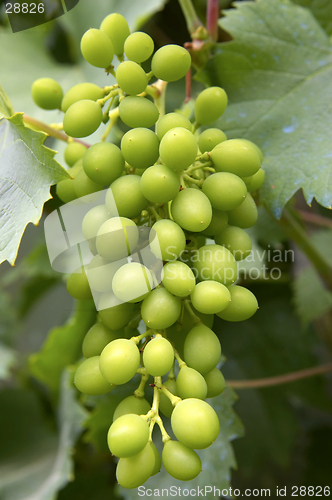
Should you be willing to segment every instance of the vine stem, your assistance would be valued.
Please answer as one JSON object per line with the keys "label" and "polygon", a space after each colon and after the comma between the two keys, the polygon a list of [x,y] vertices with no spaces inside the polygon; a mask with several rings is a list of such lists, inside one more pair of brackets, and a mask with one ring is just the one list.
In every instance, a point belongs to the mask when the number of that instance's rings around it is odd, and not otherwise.
{"label": "vine stem", "polygon": [[321,226],[329,228],[332,228],[332,220],[326,217],[310,212],[298,209],[296,209],[296,211],[301,217],[303,221],[314,224],[315,225]]}
{"label": "vine stem", "polygon": [[282,375],[277,376],[258,379],[248,380],[227,380],[226,384],[230,387],[238,389],[262,388],[266,387],[279,385],[292,382],[312,376],[324,374],[332,371],[332,363],[315,367],[314,367]]}
{"label": "vine stem", "polygon": [[208,0],[207,5],[207,29],[212,40],[217,41],[218,37],[218,24],[219,4],[219,0]]}
{"label": "vine stem", "polygon": [[190,34],[193,34],[198,28],[202,26],[202,24],[196,12],[192,2],[191,0],[178,0],[184,16],[186,21],[187,27]]}
{"label": "vine stem", "polygon": [[23,119],[24,123],[31,125],[39,130],[44,132],[49,135],[63,141],[68,142],[74,141],[82,144],[88,148],[90,147],[90,144],[84,142],[79,139],[69,137],[68,135],[63,132],[56,130],[50,126],[41,121],[34,118],[26,114],[23,114]]}

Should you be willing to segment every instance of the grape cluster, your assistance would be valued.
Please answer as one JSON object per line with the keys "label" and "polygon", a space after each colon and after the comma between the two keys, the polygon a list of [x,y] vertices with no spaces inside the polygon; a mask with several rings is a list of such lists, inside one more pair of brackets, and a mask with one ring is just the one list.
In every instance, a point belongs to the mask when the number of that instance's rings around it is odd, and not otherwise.
{"label": "grape cluster", "polygon": [[[162,461],[167,472],[176,479],[185,481],[195,478],[201,470],[201,461],[196,451],[210,446],[219,436],[218,416],[205,399],[219,396],[225,388],[225,381],[218,367],[221,356],[220,341],[212,329],[214,314],[227,321],[244,321],[257,311],[257,300],[249,290],[237,284],[237,261],[247,257],[253,245],[245,229],[251,227],[257,219],[257,208],[251,193],[259,188],[264,179],[261,150],[247,139],[230,139],[218,128],[205,128],[223,114],[227,105],[227,95],[221,87],[211,87],[201,91],[195,102],[193,121],[179,111],[161,115],[158,106],[159,81],[172,82],[185,76],[191,65],[190,54],[180,46],[166,45],[155,52],[152,38],[141,32],[130,33],[126,20],[120,14],[109,14],[98,29],[89,29],[81,39],[81,54],[92,65],[105,69],[116,77],[116,85],[102,88],[90,83],[75,84],[64,96],[60,84],[46,77],[33,83],[32,97],[44,109],[60,109],[64,112],[63,129],[71,138],[64,154],[71,178],[57,183],[56,193],[65,204],[107,189],[105,202],[88,210],[82,222],[82,232],[89,245],[92,257],[90,263],[70,275],[67,282],[67,290],[76,299],[89,300],[98,293],[98,320],[86,334],[82,347],[84,360],[77,369],[74,382],[79,391],[89,395],[102,395],[129,381],[138,373],[142,380],[134,394],[124,399],[116,408],[107,438],[110,452],[119,459],[116,473],[118,482],[125,488],[136,488],[161,469],[161,459],[151,437],[156,423],[160,427],[163,440]],[[89,147],[73,139],[89,136],[103,123],[110,129],[119,118],[129,130],[122,137],[120,146],[102,140]],[[140,232],[149,227],[149,253],[164,263],[159,272],[152,258],[143,264],[131,257],[140,245]],[[145,398],[144,387],[149,380],[154,388],[152,406]],[[160,414],[170,419],[174,438],[166,432]],[[151,57],[151,73],[146,73],[140,64]],[[120,62],[115,72],[112,64],[114,53]],[[142,321],[146,327],[143,334],[136,329]],[[150,78],[158,79],[157,83],[149,85]]]}

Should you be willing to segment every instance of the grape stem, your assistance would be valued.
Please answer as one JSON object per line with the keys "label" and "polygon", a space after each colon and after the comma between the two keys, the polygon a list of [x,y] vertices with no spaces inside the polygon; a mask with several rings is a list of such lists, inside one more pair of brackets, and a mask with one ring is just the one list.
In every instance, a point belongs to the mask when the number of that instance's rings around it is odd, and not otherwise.
{"label": "grape stem", "polygon": [[90,144],[80,140],[81,139],[72,138],[63,132],[56,130],[50,126],[41,121],[34,118],[26,114],[23,114],[23,122],[32,126],[40,131],[44,132],[48,135],[65,142],[77,142],[84,145],[85,147],[89,148]]}
{"label": "grape stem", "polygon": [[141,340],[146,337],[151,336],[154,334],[154,331],[149,329],[145,331],[147,332],[135,337],[131,337],[131,339],[130,340],[134,342],[137,346]]}
{"label": "grape stem", "polygon": [[208,0],[207,5],[207,22],[206,26],[210,36],[213,41],[217,41],[218,37],[218,24],[219,4],[219,0]]}
{"label": "grape stem", "polygon": [[195,324],[196,325],[202,322],[200,318],[195,314],[191,307],[191,303],[189,299],[187,299],[183,301],[188,312],[192,318]]}
{"label": "grape stem", "polygon": [[207,169],[212,172],[214,173],[215,171],[215,169],[208,169],[208,166],[209,168],[212,164],[211,160],[197,165],[192,165],[185,170],[184,171],[185,174],[189,175],[193,172],[199,169]]}
{"label": "grape stem", "polygon": [[109,122],[105,131],[102,135],[101,138],[101,142],[104,142],[106,139],[112,128],[113,128],[117,121],[119,117],[119,107],[116,107],[116,108],[110,111],[109,114]]}
{"label": "grape stem", "polygon": [[162,220],[163,219],[158,213],[155,208],[156,207],[150,206],[148,206],[147,209],[149,212],[150,213],[154,216],[156,221]]}
{"label": "grape stem", "polygon": [[135,397],[140,398],[144,398],[145,394],[145,386],[149,378],[149,375],[147,371],[145,372],[147,373],[142,373],[142,375],[140,383],[138,387],[134,392]]}
{"label": "grape stem", "polygon": [[303,221],[316,225],[325,227],[330,228],[332,228],[332,220],[326,217],[310,212],[298,209],[296,209],[296,211],[301,217]]}
{"label": "grape stem", "polygon": [[190,34],[193,34],[198,28],[202,27],[202,24],[196,12],[192,2],[191,0],[178,0],[187,24],[187,28]]}
{"label": "grape stem", "polygon": [[187,366],[186,364],[181,358],[177,350],[175,348],[174,351],[174,356],[177,361],[178,361],[179,367],[180,369]]}
{"label": "grape stem", "polygon": [[199,179],[195,179],[186,174],[184,174],[183,177],[184,181],[190,182],[195,184],[200,187],[201,187],[204,181],[204,179],[198,180]]}
{"label": "grape stem", "polygon": [[103,107],[106,102],[113,97],[114,97],[119,94],[120,91],[121,93],[121,88],[120,90],[118,84],[117,84],[113,86],[111,91],[103,98],[97,100],[96,102],[102,107]]}
{"label": "grape stem", "polygon": [[160,388],[160,392],[164,394],[170,401],[173,407],[174,406],[175,408],[176,404],[177,404],[183,400],[170,392],[168,388],[163,385]]}

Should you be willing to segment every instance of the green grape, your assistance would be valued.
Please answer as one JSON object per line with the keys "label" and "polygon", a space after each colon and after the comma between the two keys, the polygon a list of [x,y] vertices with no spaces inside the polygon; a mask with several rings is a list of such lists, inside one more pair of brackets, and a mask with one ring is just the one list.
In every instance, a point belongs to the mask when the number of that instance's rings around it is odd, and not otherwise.
{"label": "green grape", "polygon": [[260,169],[261,163],[259,155],[255,147],[249,144],[248,142],[241,139],[232,139],[223,142],[215,147],[210,153],[210,158],[216,170],[220,172],[229,172],[242,177],[247,177],[255,174]]}
{"label": "green grape", "polygon": [[145,170],[141,178],[140,186],[143,194],[148,200],[154,203],[165,203],[172,200],[178,194],[180,187],[180,180],[176,172],[163,165],[154,165]]}
{"label": "green grape", "polygon": [[143,32],[135,32],[130,34],[126,40],[124,46],[124,52],[128,59],[137,63],[145,62],[152,54],[154,49],[154,43],[151,37],[147,34]]}
{"label": "green grape", "polygon": [[204,131],[199,135],[198,142],[198,146],[201,153],[209,152],[216,146],[222,142],[226,141],[227,137],[225,133],[219,129],[215,128],[209,128]]}
{"label": "green grape", "polygon": [[137,262],[131,262],[124,265],[119,269],[116,272],[113,278],[112,286],[113,292],[122,302],[132,302],[134,303],[139,302],[145,298],[151,291],[153,287],[153,278],[148,268]]}
{"label": "green grape", "polygon": [[93,181],[99,184],[108,185],[122,175],[125,163],[120,149],[114,144],[106,142],[100,142],[91,146],[86,152],[83,157],[83,168],[88,177]]}
{"label": "green grape", "polygon": [[97,130],[101,123],[103,116],[101,106],[95,101],[87,99],[83,99],[72,104],[65,113],[63,121],[63,128],[66,134],[75,138],[85,137],[90,135]]}
{"label": "green grape", "polygon": [[97,232],[96,246],[99,254],[105,259],[114,261],[126,257],[132,253],[138,243],[139,235],[138,229],[135,223],[130,219],[123,217],[113,217],[104,222]]}
{"label": "green grape", "polygon": [[252,242],[250,236],[242,229],[238,227],[234,226],[228,226],[215,237],[215,241],[218,245],[222,245],[226,247],[234,256],[237,261],[242,260],[249,256],[251,252],[252,248]]}
{"label": "green grape", "polygon": [[193,305],[198,311],[207,314],[215,314],[221,311],[226,308],[229,304],[231,299],[230,292],[226,286],[216,281],[208,280],[199,283],[196,285],[190,297]]}
{"label": "green grape", "polygon": [[104,93],[103,89],[93,83],[89,83],[80,83],[72,87],[67,91],[62,100],[61,107],[62,112],[66,112],[69,107],[76,102],[85,99],[96,101],[104,97]]}
{"label": "green grape", "polygon": [[180,442],[178,441],[168,440],[164,445],[162,455],[162,461],[166,470],[172,477],[181,481],[188,481],[194,479],[201,471],[202,466],[200,458],[194,450],[189,448]]}
{"label": "green grape", "polygon": [[127,383],[135,374],[140,364],[140,354],[136,344],[132,341],[127,339],[116,339],[108,344],[103,350],[100,356],[100,370],[105,379],[110,383],[118,385]]}
{"label": "green grape", "polygon": [[236,285],[231,285],[229,289],[231,296],[231,301],[228,307],[224,310],[217,314],[217,316],[224,320],[234,322],[247,320],[254,315],[258,308],[257,300],[253,293],[249,290],[243,287]]}
{"label": "green grape", "polygon": [[220,211],[214,208],[212,208],[212,217],[211,222],[207,228],[201,233],[208,236],[213,236],[221,231],[226,227],[228,220],[228,216],[227,212],[223,211]]}
{"label": "green grape", "polygon": [[223,375],[220,370],[216,367],[212,370],[212,371],[204,375],[204,378],[206,382],[207,386],[207,398],[211,398],[219,396],[224,390],[226,386],[226,383]]}
{"label": "green grape", "polygon": [[159,472],[160,472],[161,466],[161,459],[157,448],[153,442],[151,442],[150,445],[154,453],[155,458],[155,462],[153,470],[151,474],[151,477]]}
{"label": "green grape", "polygon": [[204,400],[207,395],[207,385],[205,380],[203,376],[196,370],[192,368],[186,366],[181,368],[177,377],[176,382],[177,389],[179,397],[183,399],[191,398],[195,398]]}
{"label": "green grape", "polygon": [[232,210],[228,212],[228,219],[229,217],[228,223],[233,226],[237,226],[243,229],[251,228],[256,222],[258,217],[258,213],[256,204],[249,192],[247,194],[243,202],[239,206]]}
{"label": "green grape", "polygon": [[145,367],[150,375],[155,376],[162,376],[166,374],[172,367],[174,362],[174,351],[172,346],[168,340],[162,337],[156,337],[149,341],[145,347],[143,353],[143,362]]}
{"label": "green grape", "polygon": [[[160,392],[160,397],[159,408],[162,414],[169,418],[170,418],[174,407],[171,403],[169,398],[164,394]],[[174,379],[169,379],[164,382],[163,381],[163,386],[167,388],[171,394],[175,395],[173,396],[178,396],[176,382]]]}
{"label": "green grape", "polygon": [[77,197],[74,187],[74,179],[78,173],[82,170],[82,163],[80,159],[75,165],[68,170],[68,172],[72,178],[63,180],[56,184],[56,193],[60,200],[64,202],[64,203],[68,203],[78,198]]}
{"label": "green grape", "polygon": [[215,368],[219,361],[221,356],[221,349],[219,339],[212,330],[203,324],[199,324],[191,329],[187,335],[184,345],[184,360],[188,366],[195,369],[203,375]]}
{"label": "green grape", "polygon": [[151,407],[147,400],[144,398],[139,398],[134,395],[130,395],[121,401],[116,408],[113,415],[113,422],[122,416],[128,414],[145,415],[150,411]]}
{"label": "green grape", "polygon": [[121,63],[120,63],[116,71],[116,79],[119,86],[126,94],[133,95],[141,94],[145,90],[148,83],[148,79],[146,74],[142,67],[138,64],[132,61],[126,61]]}
{"label": "green grape", "polygon": [[242,143],[246,143],[250,146],[254,148],[257,152],[260,158],[261,164],[263,161],[263,154],[261,150],[256,144],[251,141],[247,139],[241,139]]}
{"label": "green grape", "polygon": [[74,272],[70,275],[67,281],[67,290],[71,296],[78,300],[88,300],[92,299],[91,289],[90,288],[86,273],[81,267]]}
{"label": "green grape", "polygon": [[84,238],[88,241],[96,237],[99,229],[103,223],[107,221],[111,217],[105,205],[99,205],[92,208],[84,217],[82,223],[82,231]]}
{"label": "green grape", "polygon": [[90,287],[94,290],[98,292],[107,292],[112,290],[112,281],[115,274],[121,266],[128,262],[124,259],[118,260],[114,262],[110,262],[104,259],[104,258],[97,254],[90,262],[86,267],[86,271]]}
{"label": "green grape", "polygon": [[166,133],[171,129],[181,127],[186,129],[192,133],[192,125],[189,119],[184,115],[180,113],[176,112],[171,112],[173,113],[168,113],[161,117],[157,124],[156,132],[160,141]]}
{"label": "green grape", "polygon": [[201,400],[193,398],[189,398],[182,401],[177,404],[172,413],[171,422],[172,429],[177,439],[184,445],[194,449],[204,449],[210,446],[217,438],[219,434],[219,422],[217,414],[209,404]]}
{"label": "green grape", "polygon": [[71,142],[67,144],[67,145],[64,152],[64,158],[69,167],[72,167],[76,162],[82,158],[87,149],[88,148],[84,145],[78,142]]}
{"label": "green grape", "polygon": [[213,280],[228,286],[234,283],[237,278],[238,272],[236,260],[230,251],[224,247],[219,245],[206,245],[198,249],[194,256],[193,266],[199,280]]}
{"label": "green grape", "polygon": [[215,86],[207,88],[200,93],[197,98],[195,104],[195,117],[198,124],[203,125],[211,123],[217,120],[224,112],[227,106],[228,100],[226,92],[220,87]]}
{"label": "green grape", "polygon": [[152,227],[152,230],[150,234],[150,246],[153,253],[158,257],[165,261],[173,261],[180,257],[186,246],[186,238],[184,233],[180,226],[171,220],[158,220]]}
{"label": "green grape", "polygon": [[121,14],[117,13],[113,13],[104,18],[101,24],[100,29],[102,31],[109,37],[112,43],[114,49],[114,53],[118,56],[122,56],[124,49],[124,43],[126,39],[130,34],[130,30],[127,22],[125,18]]}
{"label": "green grape", "polygon": [[[99,356],[106,345],[117,338],[116,331],[109,330],[106,326],[99,322],[93,325],[89,330],[85,336],[83,341],[82,348],[83,354],[85,358],[90,358],[94,356]],[[99,360],[98,362],[98,368],[99,366]]]}
{"label": "green grape", "polygon": [[114,49],[112,43],[107,35],[102,31],[98,29],[89,28],[84,34],[81,39],[80,45],[82,54],[85,60],[90,64],[96,67],[101,68],[107,68],[111,65],[114,54]]}
{"label": "green grape", "polygon": [[163,268],[162,273],[162,282],[164,286],[168,291],[174,295],[181,297],[186,297],[191,293],[195,286],[195,277],[193,272],[190,267],[186,264],[179,261],[167,263]]}
{"label": "green grape", "polygon": [[131,318],[133,314],[134,310],[134,304],[130,303],[125,303],[119,304],[118,300],[112,292],[108,292],[103,294],[100,299],[98,305],[99,315],[102,322],[105,326],[112,330],[117,330],[127,325]]}
{"label": "green grape", "polygon": [[138,216],[148,206],[148,200],[143,195],[141,191],[140,184],[141,178],[136,175],[125,175],[115,180],[111,185],[106,195],[106,199],[105,203],[109,210],[112,210],[114,203],[120,216],[123,217],[132,218]]}
{"label": "green grape", "polygon": [[140,453],[145,447],[148,441],[149,435],[149,427],[147,421],[138,415],[136,414],[125,414],[116,419],[109,428],[107,439],[109,448],[112,454],[121,458],[126,458]]}
{"label": "green grape", "polygon": [[191,165],[196,159],[198,149],[196,140],[192,132],[182,127],[175,127],[165,133],[160,142],[159,153],[163,163],[168,167],[176,171],[182,171]]}
{"label": "green grape", "polygon": [[189,70],[191,65],[191,56],[187,50],[180,46],[172,44],[168,44],[157,50],[153,56],[151,63],[151,69],[155,77],[168,82],[172,82],[183,78]]}
{"label": "green grape", "polygon": [[211,175],[204,180],[202,187],[203,193],[208,197],[213,208],[223,211],[229,211],[240,205],[244,200],[247,193],[247,189],[246,185],[242,179],[236,175],[226,172],[220,172]]}
{"label": "green grape", "polygon": [[114,385],[109,383],[105,380],[100,371],[99,366],[99,356],[95,355],[85,360],[80,364],[75,373],[74,379],[74,383],[78,390],[84,394],[91,395],[100,395],[105,394],[109,392],[116,387]]}
{"label": "green grape", "polygon": [[159,141],[157,135],[152,131],[146,128],[138,127],[127,132],[123,137],[121,141],[121,150],[125,159],[132,167],[142,169],[149,167],[157,161],[159,154]]}
{"label": "green grape", "polygon": [[265,179],[265,172],[261,167],[253,176],[247,177],[243,177],[244,182],[246,183],[248,192],[253,192],[259,189],[263,183]]}
{"label": "green grape", "polygon": [[178,193],[172,202],[171,209],[172,215],[175,222],[184,229],[194,232],[204,231],[209,225],[212,219],[212,209],[210,201],[202,191],[194,188],[186,188]]}
{"label": "green grape", "polygon": [[121,100],[119,107],[119,114],[122,121],[127,125],[132,128],[142,127],[149,128],[154,125],[157,121],[159,117],[159,111],[157,107],[153,102],[148,99],[144,97],[136,96],[128,96]]}
{"label": "green grape", "polygon": [[63,96],[63,91],[60,85],[56,80],[49,78],[41,78],[34,81],[32,85],[31,91],[32,97],[34,101],[40,108],[48,110],[60,109]]}
{"label": "green grape", "polygon": [[77,198],[79,198],[90,195],[99,191],[103,189],[103,186],[92,181],[86,174],[83,169],[75,176],[74,183],[74,187]]}
{"label": "green grape", "polygon": [[116,470],[116,475],[117,481],[123,488],[130,489],[137,488],[146,482],[152,474],[154,470],[156,460],[154,450],[149,442],[140,453],[132,457],[124,458],[120,458]]}
{"label": "green grape", "polygon": [[141,307],[142,318],[147,327],[153,329],[166,329],[177,321],[181,312],[181,303],[179,299],[171,294],[164,288],[157,288],[152,291],[144,300]]}

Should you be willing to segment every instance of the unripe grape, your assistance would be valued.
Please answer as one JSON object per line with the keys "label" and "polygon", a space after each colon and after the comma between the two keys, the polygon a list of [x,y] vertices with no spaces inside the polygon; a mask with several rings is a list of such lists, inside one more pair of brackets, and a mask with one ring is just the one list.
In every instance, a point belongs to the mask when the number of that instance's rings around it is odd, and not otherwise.
{"label": "unripe grape", "polygon": [[124,52],[128,59],[137,63],[145,62],[152,54],[154,49],[154,43],[151,37],[147,34],[143,32],[135,32],[130,34],[126,40],[124,46]]}
{"label": "unripe grape", "polygon": [[114,54],[114,51],[112,43],[107,35],[102,31],[98,29],[91,28],[85,32],[81,39],[81,43],[80,45],[82,54],[86,61],[92,65],[99,68],[107,68],[111,65]]}
{"label": "unripe grape", "polygon": [[94,290],[98,292],[107,292],[112,290],[112,283],[114,276],[120,267],[127,263],[127,260],[125,259],[118,260],[114,262],[110,262],[97,254],[89,263],[86,268],[86,272],[90,287]]}
{"label": "unripe grape", "polygon": [[147,400],[144,398],[139,398],[134,395],[130,395],[121,401],[116,408],[113,415],[113,422],[123,415],[130,414],[143,415],[147,414],[151,407]]}
{"label": "unripe grape", "polygon": [[222,142],[226,141],[227,137],[225,133],[219,129],[215,128],[209,128],[204,131],[199,135],[198,142],[199,149],[201,153],[205,153],[206,151],[210,151],[216,146]]}
{"label": "unripe grape", "polygon": [[86,82],[87,83],[80,83],[72,87],[67,91],[62,100],[61,107],[62,112],[66,112],[69,107],[74,103],[84,99],[95,101],[104,97],[104,93],[103,89],[96,85],[95,84]]}
{"label": "unripe grape", "polygon": [[169,82],[178,80],[184,77],[189,70],[191,65],[191,57],[188,51],[179,45],[168,44],[157,50],[153,56],[151,63],[151,70],[156,78]]}
{"label": "unripe grape", "polygon": [[165,133],[160,142],[159,153],[163,162],[168,167],[176,171],[180,171],[185,169],[191,165],[196,159],[198,149],[196,140],[193,134],[187,129],[180,127],[175,127]]}
{"label": "unripe grape", "polygon": [[91,146],[85,153],[83,157],[83,168],[88,177],[93,181],[99,184],[108,185],[121,176],[124,169],[125,162],[120,149],[114,144],[106,142],[100,142]]}
{"label": "unripe grape", "polygon": [[74,383],[78,390],[83,393],[89,395],[100,395],[105,394],[109,392],[115,388],[115,385],[109,383],[105,380],[100,371],[99,366],[99,356],[93,356],[83,361],[76,370],[74,379]]}
{"label": "unripe grape", "polygon": [[149,442],[139,454],[126,458],[120,458],[116,470],[116,475],[117,481],[123,488],[130,489],[137,488],[143,484],[144,484],[154,471],[156,459],[155,457],[155,453],[150,443]]}
{"label": "unripe grape", "polygon": [[184,360],[188,366],[195,369],[203,375],[215,368],[219,361],[221,356],[221,346],[218,338],[212,330],[203,324],[199,324],[191,329],[187,335],[184,345]]}
{"label": "unripe grape", "polygon": [[126,39],[130,34],[130,30],[127,22],[125,18],[121,14],[117,13],[113,13],[104,18],[101,24],[100,29],[102,31],[108,36],[112,43],[114,49],[114,53],[118,56],[122,55],[124,48],[124,43]]}
{"label": "unripe grape", "polygon": [[148,79],[146,74],[142,67],[138,64],[132,61],[126,61],[121,63],[120,63],[116,71],[116,79],[118,84],[123,91],[127,94],[132,95],[136,95],[142,93],[145,89],[148,83]]}
{"label": "unripe grape", "polygon": [[76,142],[72,142],[68,143],[65,149],[64,154],[64,158],[69,167],[72,167],[76,162],[82,158],[87,149],[87,147],[82,144],[75,141]]}
{"label": "unripe grape", "polygon": [[194,232],[199,232],[205,230],[209,225],[212,219],[212,209],[210,201],[202,191],[194,188],[186,188],[178,193],[172,203],[171,208],[172,215],[175,222],[184,229]]}
{"label": "unripe grape", "polygon": [[48,110],[56,109],[60,109],[63,96],[63,92],[61,87],[59,83],[55,80],[50,78],[41,78],[34,81],[31,89],[32,97],[34,101],[40,108]]}
{"label": "unripe grape", "polygon": [[162,461],[167,472],[173,477],[181,481],[188,481],[193,479],[200,473],[202,466],[200,458],[194,450],[189,448],[180,442],[178,441],[169,440],[164,445],[162,456]]}
{"label": "unripe grape", "polygon": [[150,234],[150,246],[153,253],[158,257],[165,261],[173,261],[180,257],[186,246],[186,238],[184,233],[180,226],[173,221],[164,219],[156,222],[152,227],[153,230]]}
{"label": "unripe grape", "polygon": [[154,453],[155,458],[155,462],[153,470],[151,474],[151,477],[159,472],[160,472],[161,466],[161,459],[157,448],[153,442],[151,442],[150,445]]}
{"label": "unripe grape", "polygon": [[140,363],[140,356],[139,351],[136,345],[133,341],[126,339],[116,339],[108,344],[103,350],[100,356],[100,369],[103,376],[108,382],[116,385],[125,384],[135,375]]}
{"label": "unripe grape", "polygon": [[218,245],[222,245],[226,247],[234,256],[237,261],[242,260],[249,256],[251,252],[252,248],[252,242],[250,236],[242,229],[238,227],[234,226],[228,226],[215,237],[215,241]]}
{"label": "unripe grape", "polygon": [[220,211],[216,209],[212,208],[212,217],[211,222],[207,228],[201,233],[208,236],[213,236],[217,234],[223,230],[226,226],[228,221],[228,216],[227,212],[223,211]]}
{"label": "unripe grape", "polygon": [[226,308],[229,304],[231,299],[230,293],[227,287],[216,281],[208,280],[197,284],[194,289],[190,296],[193,306],[199,311],[205,314],[215,314],[221,311]]}
{"label": "unripe grape", "polygon": [[148,205],[148,200],[143,195],[140,188],[140,184],[141,178],[136,175],[125,175],[115,180],[111,185],[107,193],[105,202],[107,207],[111,211],[115,205],[118,212],[121,217],[133,218],[139,215]]}
{"label": "unripe grape", "polygon": [[177,321],[181,312],[181,303],[179,299],[171,294],[164,288],[157,288],[152,291],[144,300],[141,307],[142,318],[147,327],[153,329],[166,329]]}
{"label": "unripe grape", "polygon": [[207,386],[207,398],[211,398],[219,396],[224,390],[226,386],[226,383],[223,375],[220,370],[216,367],[210,372],[204,375],[204,378],[206,382]]}
{"label": "unripe grape", "polygon": [[195,286],[195,277],[193,272],[189,266],[182,262],[177,261],[168,263],[163,267],[162,274],[162,280],[163,284],[168,291],[174,295],[181,297],[186,297],[191,293]]}
{"label": "unripe grape", "polygon": [[207,385],[205,380],[203,376],[196,370],[192,368],[188,367],[182,367],[177,377],[176,382],[177,389],[179,397],[183,399],[190,398],[195,398],[205,400],[207,393]]}
{"label": "unripe grape", "polygon": [[[169,398],[164,394],[160,392],[160,399],[159,408],[162,414],[169,418],[170,418],[174,407],[171,403]],[[176,381],[173,379],[169,379],[164,382],[163,381],[163,386],[167,388],[171,394],[175,395],[173,396],[178,396]]]}
{"label": "unripe grape", "polygon": [[103,185],[97,183],[91,180],[86,174],[83,169],[75,176],[74,183],[74,187],[77,198],[79,198],[90,195],[99,191],[103,189]]}
{"label": "unripe grape", "polygon": [[253,293],[249,290],[243,287],[236,285],[231,285],[229,289],[231,296],[231,301],[228,307],[216,315],[225,320],[234,322],[247,320],[254,315],[258,308],[257,300]]}
{"label": "unripe grape", "polygon": [[68,170],[68,172],[72,178],[63,180],[56,184],[56,193],[60,200],[64,202],[64,203],[68,203],[78,198],[77,197],[74,186],[74,179],[78,173],[82,170],[82,163],[80,159],[75,165]]}
{"label": "unripe grape", "polygon": [[228,212],[229,224],[233,226],[237,226],[243,229],[251,228],[256,222],[258,217],[258,213],[256,204],[249,192],[247,194],[244,200],[239,206],[232,210]]}
{"label": "unripe grape", "polygon": [[63,128],[66,134],[72,137],[79,138],[88,136],[97,130],[101,123],[102,119],[102,110],[100,106],[97,102],[88,99],[84,99],[72,104],[65,113],[63,121]]}
{"label": "unripe grape", "polygon": [[[116,332],[109,330],[106,326],[99,322],[93,325],[89,330],[85,336],[83,341],[82,348],[83,354],[85,358],[89,358],[95,356],[99,356],[106,345],[117,338]],[[99,366],[99,360],[98,362],[98,368]]]}
{"label": "unripe grape", "polygon": [[141,182],[140,184],[143,195],[150,201],[154,203],[165,203],[172,200],[178,194],[180,187],[180,180],[178,174],[164,165],[154,165],[145,170],[141,178]]}
{"label": "unripe grape", "polygon": [[86,273],[82,268],[78,268],[74,273],[72,273],[69,277],[67,281],[67,290],[71,296],[78,300],[88,300],[92,299],[92,296]]}
{"label": "unripe grape", "polygon": [[147,421],[138,415],[136,414],[125,414],[116,419],[109,428],[107,439],[109,448],[112,454],[118,457],[125,458],[136,455],[141,452],[148,442],[149,434],[149,427]]}
{"label": "unripe grape", "polygon": [[154,132],[148,129],[138,127],[127,132],[123,137],[121,141],[121,151],[126,161],[134,168],[141,168],[143,169],[151,166],[157,161],[159,154],[159,142],[158,138]]}
{"label": "unripe grape", "polygon": [[240,205],[244,200],[247,193],[247,188],[243,180],[236,175],[226,172],[220,172],[211,175],[204,180],[202,187],[203,193],[208,197],[213,208],[223,211],[229,211]]}
{"label": "unripe grape", "polygon": [[249,146],[254,148],[257,152],[260,158],[261,164],[263,161],[263,154],[260,148],[253,142],[247,139],[241,139],[242,143],[247,143]]}
{"label": "unripe grape", "polygon": [[160,141],[166,133],[171,129],[181,127],[186,129],[192,133],[192,125],[189,119],[184,115],[180,113],[176,112],[171,112],[173,113],[168,113],[161,117],[157,124],[156,132]]}
{"label": "unripe grape", "polygon": [[246,183],[248,192],[253,192],[260,188],[263,183],[265,179],[265,172],[261,167],[253,176],[247,177],[243,177],[244,182]]}
{"label": "unripe grape", "polygon": [[198,96],[195,103],[195,117],[198,124],[203,125],[211,123],[217,120],[224,112],[227,106],[228,99],[226,92],[222,88],[214,86],[215,87],[210,87],[202,91]]}
{"label": "unripe grape", "polygon": [[99,229],[103,223],[107,221],[111,217],[105,205],[98,205],[89,210],[84,217],[82,223],[82,232],[84,237],[87,241],[92,239],[96,237]]}
{"label": "unripe grape", "polygon": [[229,172],[242,177],[247,177],[255,174],[259,169],[261,165],[261,161],[257,149],[247,141],[240,139],[232,139],[223,142],[215,147],[210,153],[210,158],[216,170],[220,172]]}
{"label": "unripe grape", "polygon": [[131,302],[135,303],[142,300],[150,293],[153,286],[153,279],[151,273],[148,268],[137,262],[131,262],[124,265],[119,269],[116,272],[113,278],[112,287],[114,293],[122,302]]}
{"label": "unripe grape", "polygon": [[236,281],[238,273],[237,264],[234,257],[230,251],[224,247],[219,245],[206,245],[198,249],[195,255],[195,261],[193,261],[193,266],[197,275],[199,280],[213,280],[228,286],[232,284]]}
{"label": "unripe grape", "polygon": [[127,325],[131,318],[133,314],[134,310],[134,304],[130,303],[125,303],[119,304],[118,300],[112,292],[107,293],[103,294],[98,304],[99,315],[102,322],[106,326],[112,330],[117,330]]}
{"label": "unripe grape", "polygon": [[162,376],[166,374],[172,367],[174,362],[174,351],[172,346],[168,340],[162,337],[156,337],[151,340],[147,344],[144,349],[143,354],[143,362],[145,367],[150,375],[155,376]]}
{"label": "unripe grape", "polygon": [[104,222],[98,230],[96,244],[98,252],[105,259],[114,261],[126,257],[132,253],[138,242],[139,234],[136,224],[130,219],[123,217],[113,217]]}
{"label": "unripe grape", "polygon": [[144,97],[136,96],[128,96],[121,100],[119,107],[119,114],[122,121],[127,125],[132,128],[141,127],[149,128],[157,122],[159,115],[159,111],[157,107],[153,102],[148,99]]}
{"label": "unripe grape", "polygon": [[209,404],[199,399],[190,398],[182,401],[177,404],[172,413],[171,422],[172,429],[176,437],[181,443],[190,448],[199,449],[203,449],[209,447],[217,438],[219,434],[219,422],[217,414]]}

